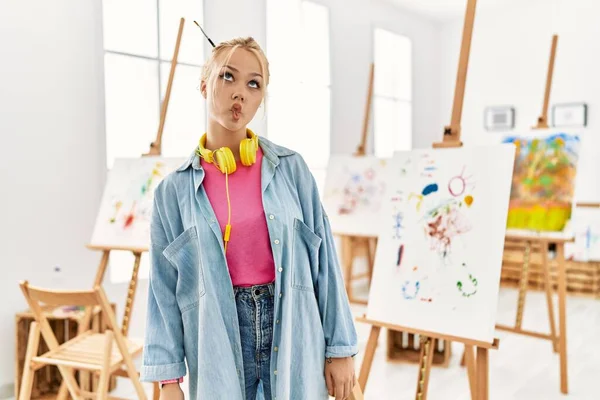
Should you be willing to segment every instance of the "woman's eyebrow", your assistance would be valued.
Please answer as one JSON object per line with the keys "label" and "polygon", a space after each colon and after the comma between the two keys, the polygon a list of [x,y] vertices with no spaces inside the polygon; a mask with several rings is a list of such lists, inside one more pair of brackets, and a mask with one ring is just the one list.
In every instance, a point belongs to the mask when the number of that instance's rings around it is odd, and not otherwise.
{"label": "woman's eyebrow", "polygon": [[[234,72],[238,72],[240,71],[236,68],[230,65],[225,65],[222,67],[228,68],[234,71]],[[262,78],[262,75],[260,73],[254,72],[249,75],[254,76],[258,76]]]}

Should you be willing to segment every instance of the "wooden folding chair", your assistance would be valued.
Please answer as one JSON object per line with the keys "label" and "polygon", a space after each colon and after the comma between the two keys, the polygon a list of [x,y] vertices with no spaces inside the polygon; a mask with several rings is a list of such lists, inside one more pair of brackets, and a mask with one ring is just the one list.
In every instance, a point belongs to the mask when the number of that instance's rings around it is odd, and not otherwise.
{"label": "wooden folding chair", "polygon": [[[35,318],[30,329],[19,400],[29,400],[33,384],[34,372],[47,364],[57,366],[72,398],[78,400],[89,398],[103,400],[116,398],[108,396],[108,388],[111,375],[123,371],[132,380],[139,400],[148,400],[139,378],[132,359],[142,353],[143,346],[124,337],[118,326],[112,309],[103,289],[99,286],[87,291],[64,291],[48,290],[30,286],[26,280],[19,284]],[[60,346],[41,308],[40,303],[51,305],[73,305],[91,307],[99,306],[104,314],[108,330],[103,333],[85,331]],[[89,371],[99,376],[99,381],[96,393],[83,390],[78,386],[72,369]],[[49,352],[37,357],[40,333],[48,346]]]}

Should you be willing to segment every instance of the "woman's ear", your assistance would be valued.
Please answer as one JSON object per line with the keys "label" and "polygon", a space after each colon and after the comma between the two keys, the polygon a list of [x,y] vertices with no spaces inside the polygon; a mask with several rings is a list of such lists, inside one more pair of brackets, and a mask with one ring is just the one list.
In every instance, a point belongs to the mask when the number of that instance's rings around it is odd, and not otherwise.
{"label": "woman's ear", "polygon": [[200,86],[200,90],[202,95],[206,100],[207,96],[207,86],[206,81],[202,80]]}

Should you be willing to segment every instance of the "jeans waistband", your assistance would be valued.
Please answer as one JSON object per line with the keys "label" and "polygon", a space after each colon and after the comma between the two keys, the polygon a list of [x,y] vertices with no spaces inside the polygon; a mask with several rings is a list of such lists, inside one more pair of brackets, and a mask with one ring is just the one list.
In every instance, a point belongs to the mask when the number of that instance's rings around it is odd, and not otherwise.
{"label": "jeans waistband", "polygon": [[268,284],[255,285],[246,287],[238,286],[234,286],[234,294],[236,295],[239,293],[246,293],[256,298],[263,297],[267,295],[274,296],[274,283],[270,283]]}

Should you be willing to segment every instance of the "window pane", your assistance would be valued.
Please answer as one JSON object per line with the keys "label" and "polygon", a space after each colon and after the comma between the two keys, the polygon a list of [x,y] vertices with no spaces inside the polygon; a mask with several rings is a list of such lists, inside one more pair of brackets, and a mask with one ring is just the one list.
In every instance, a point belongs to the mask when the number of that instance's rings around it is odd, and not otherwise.
{"label": "window pane", "polygon": [[267,17],[266,32],[267,36],[266,53],[269,60],[269,64],[271,76],[270,80],[269,89],[290,84],[291,80],[300,80],[300,75],[302,67],[302,63],[296,62],[299,58],[298,51],[301,37],[300,20],[300,4],[299,0],[293,1],[267,0]]}
{"label": "window pane", "polygon": [[[330,133],[331,129],[330,120],[330,89],[326,87],[310,85],[302,85],[296,93],[301,93],[296,102],[291,101],[289,95],[281,93],[270,93],[267,112],[269,139],[277,143],[300,153],[310,168],[318,169],[327,167],[330,151]],[[299,113],[310,118],[298,117]]]}
{"label": "window pane", "polygon": [[307,1],[303,1],[301,11],[301,37],[303,52],[304,68],[300,76],[303,82],[308,82],[313,84],[330,85],[330,65],[329,32],[329,12],[327,7]]}
{"label": "window pane", "polygon": [[157,57],[158,42],[157,25],[157,15],[156,4],[154,1],[142,0],[103,0],[103,28],[104,46],[105,50],[115,51],[151,57]]}
{"label": "window pane", "polygon": [[105,85],[107,160],[108,168],[111,168],[114,158],[119,157],[138,157],[149,150],[150,143],[155,139],[159,120],[158,81],[158,71],[157,62],[139,58],[106,53],[105,58]]}
{"label": "window pane", "polygon": [[[193,22],[195,19],[201,26],[203,22],[202,9],[202,0],[161,0],[159,4],[160,28],[160,56],[161,60],[170,61],[173,56],[181,17],[185,18],[185,22],[180,47],[178,58],[178,62],[199,65],[204,63],[203,47],[205,43],[209,45],[201,31]],[[210,38],[210,32],[207,33]]]}
{"label": "window pane", "polygon": [[392,100],[385,98],[376,98],[374,100],[374,121],[375,143],[375,155],[379,157],[387,158],[392,156],[394,151],[410,150],[412,146],[412,108],[410,103],[406,102]]}
{"label": "window pane", "polygon": [[[181,65],[177,65],[175,72],[163,134],[162,149],[162,155],[170,157],[186,157],[192,153],[205,129],[205,101],[199,90],[200,68]],[[165,97],[171,65],[164,61],[161,65],[162,82],[161,93],[161,100]],[[158,125],[153,132],[156,133]]]}
{"label": "window pane", "polygon": [[412,100],[412,45],[410,39],[404,36],[380,29],[375,29],[374,36],[375,89],[375,95],[392,97],[403,100]]}

